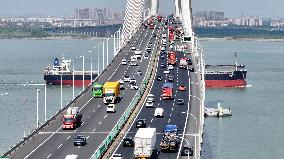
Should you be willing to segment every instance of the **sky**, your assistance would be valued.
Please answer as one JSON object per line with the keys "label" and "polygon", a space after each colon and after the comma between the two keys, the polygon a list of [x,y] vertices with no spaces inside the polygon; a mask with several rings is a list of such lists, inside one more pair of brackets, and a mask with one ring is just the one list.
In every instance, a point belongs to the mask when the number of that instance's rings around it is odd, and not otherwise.
{"label": "sky", "polygon": [[[126,9],[126,0],[0,0],[0,15],[45,15],[68,16],[73,16],[75,8],[110,8],[111,10],[120,11]],[[284,5],[284,0],[223,0],[192,0],[192,4],[193,12],[206,10],[221,11],[225,11],[225,16],[229,16],[240,17],[242,14],[254,16],[255,15],[265,17],[280,18],[284,18],[284,9],[282,8]],[[169,13],[169,11],[173,12],[174,8],[174,0],[160,0],[161,13]]]}

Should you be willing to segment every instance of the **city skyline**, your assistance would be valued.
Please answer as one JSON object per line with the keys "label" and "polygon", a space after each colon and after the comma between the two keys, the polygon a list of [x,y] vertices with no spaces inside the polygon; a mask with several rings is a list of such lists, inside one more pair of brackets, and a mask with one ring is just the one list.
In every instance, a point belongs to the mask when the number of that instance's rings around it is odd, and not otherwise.
{"label": "city skyline", "polygon": [[[16,16],[35,15],[67,16],[71,16],[75,8],[109,8],[115,11],[120,11],[125,10],[126,0],[104,0],[103,2],[98,0],[60,0],[62,1],[52,0],[47,1],[39,0],[25,0],[21,1],[15,0],[1,0],[0,11],[0,15],[12,15]],[[237,17],[243,15],[258,16],[274,18],[284,18],[284,12],[281,7],[284,5],[284,1],[278,0],[265,1],[261,3],[257,0],[252,0],[248,1],[244,0],[235,1],[231,0],[201,0],[195,1],[193,0],[192,3],[193,11],[211,10],[222,11],[226,12],[226,16],[232,16]],[[175,0],[160,0],[161,13],[169,12],[169,10],[174,11],[173,5]]]}

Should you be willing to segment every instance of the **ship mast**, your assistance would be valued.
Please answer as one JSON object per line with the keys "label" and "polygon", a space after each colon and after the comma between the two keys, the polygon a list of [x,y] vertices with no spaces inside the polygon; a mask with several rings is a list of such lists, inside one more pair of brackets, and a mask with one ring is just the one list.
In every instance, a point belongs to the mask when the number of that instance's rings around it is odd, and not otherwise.
{"label": "ship mast", "polygon": [[238,63],[237,65],[237,52],[235,52],[235,68],[237,72]]}

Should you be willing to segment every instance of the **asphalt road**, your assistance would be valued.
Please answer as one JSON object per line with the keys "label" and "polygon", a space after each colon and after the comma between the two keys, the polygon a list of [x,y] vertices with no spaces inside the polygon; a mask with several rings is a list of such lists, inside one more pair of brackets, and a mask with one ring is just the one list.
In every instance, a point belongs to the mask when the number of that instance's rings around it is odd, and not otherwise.
{"label": "asphalt road", "polygon": [[[116,123],[125,111],[136,94],[137,90],[130,90],[130,84],[125,83],[125,89],[121,91],[120,95],[121,99],[119,103],[116,104],[116,113],[106,113],[106,107],[100,98],[92,98],[91,89],[90,89],[83,95],[70,105],[78,107],[83,115],[81,126],[75,130],[62,130],[62,114],[56,118],[31,139],[23,144],[6,157],[18,159],[28,158],[32,159],[43,158],[63,158],[68,154],[77,154],[81,158],[90,158],[92,154],[96,151],[106,137],[115,125]],[[103,83],[107,81],[116,81],[123,78],[126,74],[135,78],[139,87],[141,85],[146,74],[147,69],[150,62],[151,56],[147,59],[142,58],[142,59],[138,61],[139,66],[121,65],[121,61],[123,58],[130,59],[130,56],[134,54],[130,47],[134,46],[140,50],[144,51],[150,41],[156,48],[159,37],[152,37],[152,33],[159,34],[160,30],[156,29],[152,30],[141,27],[128,44],[121,51],[107,69],[101,76],[98,81],[99,82]],[[84,134],[87,138],[87,145],[83,146],[73,146],[74,138],[79,134]],[[142,75],[135,75],[138,70],[142,70]]]}
{"label": "asphalt road", "polygon": [[[142,108],[128,131],[124,137],[134,137],[138,129],[135,125],[136,119],[146,119],[147,125],[145,127],[156,128],[156,141],[155,150],[150,158],[154,159],[158,158],[163,159],[182,158],[184,157],[180,157],[180,150],[175,152],[170,153],[160,152],[160,143],[162,139],[164,127],[168,124],[173,124],[177,125],[180,130],[180,146],[187,145],[194,147],[195,141],[191,134],[197,132],[196,126],[200,125],[199,124],[199,108],[200,104],[197,99],[199,96],[200,88],[198,84],[197,74],[188,71],[188,70],[179,68],[179,59],[185,56],[190,57],[190,55],[186,55],[182,53],[178,52],[176,55],[178,60],[176,65],[173,70],[170,70],[170,75],[173,75],[175,78],[175,82],[172,82],[174,86],[174,100],[165,100],[161,99],[162,86],[167,80],[168,75],[162,72],[167,68],[161,68],[160,65],[162,63],[166,64],[167,63],[166,59],[159,59],[159,64],[156,76],[162,76],[162,81],[155,80],[154,84],[152,86],[150,93],[155,96],[154,108],[146,108],[144,103]],[[118,154],[122,154],[124,159],[128,159],[133,158],[134,151],[134,147],[123,147],[121,141],[120,144],[114,153]],[[156,118],[154,115],[154,109],[160,107],[164,109],[164,118]],[[181,99],[179,98],[184,99],[185,105],[177,105],[177,99]],[[179,85],[183,85],[187,87],[186,91],[179,91],[178,88]],[[181,45],[181,42],[175,40],[175,45]],[[192,156],[189,158],[193,158]]]}

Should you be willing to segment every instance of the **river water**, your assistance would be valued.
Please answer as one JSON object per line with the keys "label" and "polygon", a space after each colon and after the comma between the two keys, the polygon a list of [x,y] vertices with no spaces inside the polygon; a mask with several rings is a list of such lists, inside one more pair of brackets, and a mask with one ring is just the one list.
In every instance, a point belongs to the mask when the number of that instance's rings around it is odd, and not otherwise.
{"label": "river water", "polygon": [[[217,106],[217,101],[220,101],[222,106],[231,108],[234,116],[226,118],[206,118],[204,140],[202,152],[202,158],[209,159],[234,159],[238,158],[247,159],[276,159],[283,158],[284,154],[283,148],[284,142],[282,135],[284,131],[284,117],[281,116],[284,112],[282,101],[284,98],[284,62],[284,42],[262,41],[244,41],[222,40],[207,40],[201,41],[205,55],[206,64],[235,64],[235,52],[237,52],[237,60],[239,64],[245,64],[248,70],[247,79],[249,85],[252,86],[244,89],[211,89],[206,91],[206,104],[208,107]],[[0,152],[3,153],[7,149],[18,141],[32,129],[36,128],[36,89],[40,89],[39,98],[39,105],[40,123],[44,123],[44,88],[43,71],[46,66],[52,62],[54,58],[64,56],[69,59],[85,55],[85,69],[90,70],[91,55],[89,49],[93,52],[93,61],[94,65],[93,69],[96,70],[97,50],[92,49],[94,45],[103,41],[101,40],[0,40],[0,107],[1,115]],[[60,86],[47,86],[47,118],[53,115],[60,107]],[[64,106],[72,99],[72,87],[64,85],[63,92]],[[75,70],[82,70],[82,58],[77,58],[75,65]],[[110,40],[110,58],[112,58],[113,46]],[[78,94],[83,88],[76,88],[74,93]]]}

